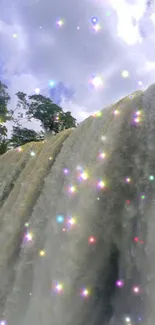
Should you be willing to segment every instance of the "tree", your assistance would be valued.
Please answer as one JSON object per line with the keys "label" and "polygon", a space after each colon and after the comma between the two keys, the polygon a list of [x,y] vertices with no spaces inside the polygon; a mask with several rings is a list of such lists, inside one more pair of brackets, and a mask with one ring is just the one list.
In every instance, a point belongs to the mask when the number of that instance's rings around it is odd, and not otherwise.
{"label": "tree", "polygon": [[7,135],[7,129],[5,125],[4,125],[7,121],[12,120],[12,116],[8,110],[7,106],[10,100],[10,97],[8,93],[8,89],[6,85],[4,85],[0,80],[0,155],[1,155],[7,151],[8,147],[8,140],[6,139]]}
{"label": "tree", "polygon": [[26,111],[26,115],[29,122],[33,117],[37,120],[41,121],[41,125],[45,132],[47,131],[51,131],[52,133],[56,134],[64,129],[67,129],[72,127],[76,127],[76,119],[72,117],[71,112],[63,112],[62,108],[57,105],[58,104],[53,103],[51,99],[44,96],[40,94],[38,95],[32,95],[27,97],[29,98],[26,98],[26,94],[21,92],[16,93],[18,100],[17,106],[18,108],[22,108]]}
{"label": "tree", "polygon": [[42,131],[39,133],[38,133],[31,129],[23,128],[19,126],[13,126],[12,135],[10,140],[9,141],[9,145],[10,143],[11,147],[15,148],[19,146],[23,145],[29,142],[33,142],[42,141],[44,138],[44,133]]}

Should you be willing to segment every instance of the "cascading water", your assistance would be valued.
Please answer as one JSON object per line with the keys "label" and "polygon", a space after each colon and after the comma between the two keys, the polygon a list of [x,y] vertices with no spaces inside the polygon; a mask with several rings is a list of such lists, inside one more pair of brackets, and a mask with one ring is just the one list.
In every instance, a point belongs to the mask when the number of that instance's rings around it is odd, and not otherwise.
{"label": "cascading water", "polygon": [[[109,325],[138,324],[153,325],[155,296],[155,264],[154,260],[155,252],[154,243],[155,225],[153,198],[154,200],[155,148],[155,85],[151,85],[145,92],[137,92],[113,105],[106,108],[99,114],[86,120],[69,134],[42,184],[41,192],[33,208],[33,212],[28,212],[17,232],[16,240],[12,242],[12,255],[8,248],[0,250],[0,318],[9,325],[100,325]],[[16,227],[11,225],[9,219],[16,207],[10,206],[10,210],[2,205],[1,212],[1,223],[0,244],[1,248],[7,242],[8,234],[14,234]]]}

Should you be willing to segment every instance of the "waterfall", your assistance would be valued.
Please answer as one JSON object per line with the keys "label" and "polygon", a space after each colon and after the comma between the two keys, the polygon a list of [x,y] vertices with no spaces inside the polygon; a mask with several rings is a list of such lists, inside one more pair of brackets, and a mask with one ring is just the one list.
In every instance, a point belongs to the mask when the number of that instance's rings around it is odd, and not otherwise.
{"label": "waterfall", "polygon": [[98,113],[82,122],[76,129],[66,130],[40,143],[30,143],[9,152],[0,157],[0,182],[1,186],[0,195],[0,311],[1,325],[110,325],[138,324],[153,325],[155,317],[155,247],[154,243],[155,225],[155,179],[155,83],[145,91],[138,91],[107,107]]}

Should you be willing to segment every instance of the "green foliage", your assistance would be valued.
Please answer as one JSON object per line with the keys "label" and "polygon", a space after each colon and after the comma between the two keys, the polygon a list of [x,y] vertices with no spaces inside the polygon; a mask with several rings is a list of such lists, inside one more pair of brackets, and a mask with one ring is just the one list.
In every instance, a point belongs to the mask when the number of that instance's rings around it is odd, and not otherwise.
{"label": "green foliage", "polygon": [[[43,141],[45,133],[44,132],[51,132],[52,134],[56,134],[65,129],[68,129],[77,126],[76,119],[72,117],[71,112],[64,112],[61,107],[54,103],[51,99],[40,94],[38,96],[37,94],[29,96],[23,92],[16,92],[17,100],[17,104],[15,110],[8,111],[8,105],[10,98],[7,86],[0,82],[0,155],[4,153],[11,148],[15,148],[19,146],[23,145],[28,142],[37,141]],[[23,128],[21,124],[24,116],[24,111],[28,122],[33,120],[31,119],[35,119],[41,122],[41,127],[45,130],[38,133],[31,129]],[[7,129],[4,124],[9,120],[13,121],[15,125],[12,131],[11,139],[7,139]],[[16,118],[14,115],[16,110],[18,114]]]}
{"label": "green foliage", "polygon": [[10,145],[14,148],[18,147],[19,146],[23,145],[29,142],[43,141],[42,140],[44,139],[44,135],[43,132],[38,133],[31,129],[23,128],[22,128],[19,126],[13,126],[12,135],[10,140],[9,141]]}
{"label": "green foliage", "polygon": [[1,155],[7,152],[9,148],[9,140],[4,138],[2,139],[0,139],[0,155]]}
{"label": "green foliage", "polygon": [[10,120],[12,120],[12,117],[9,112],[7,106],[10,100],[10,97],[8,93],[8,89],[6,85],[4,85],[0,80],[0,155],[4,154],[8,149],[8,142],[6,138],[7,134],[7,129],[5,125],[3,124]]}
{"label": "green foliage", "polygon": [[10,118],[9,113],[7,107],[9,100],[10,102],[10,97],[8,93],[8,89],[6,85],[4,85],[0,80],[0,123],[5,123],[7,121],[11,119],[11,116]]}
{"label": "green foliage", "polygon": [[18,98],[18,107],[23,108],[26,112],[26,116],[28,117],[28,121],[31,121],[32,118],[36,118],[34,119],[41,121],[41,126],[43,127],[44,131],[51,131],[55,134],[65,129],[76,127],[76,119],[72,117],[71,112],[63,112],[62,108],[57,105],[58,104],[53,103],[51,99],[44,96],[40,94],[38,95],[34,94],[36,95],[28,96],[27,100],[26,98],[26,94],[24,93],[19,92],[16,94]]}

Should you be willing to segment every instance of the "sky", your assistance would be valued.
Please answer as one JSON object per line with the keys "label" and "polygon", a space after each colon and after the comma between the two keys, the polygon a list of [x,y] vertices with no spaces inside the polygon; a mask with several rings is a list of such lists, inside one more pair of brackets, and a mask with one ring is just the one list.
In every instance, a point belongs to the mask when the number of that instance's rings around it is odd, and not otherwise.
{"label": "sky", "polygon": [[[0,0],[0,80],[7,84],[11,97],[10,108],[14,110],[16,103],[15,92],[22,91],[29,95],[39,93],[48,96],[62,107],[64,111],[70,110],[72,114],[79,122],[95,112],[137,90],[147,88],[155,79],[155,1],[141,0],[61,0],[54,1],[47,0]],[[34,121],[30,123],[25,123],[24,127],[30,127],[38,131],[41,129],[39,122]],[[10,130],[12,124],[8,124]]]}

